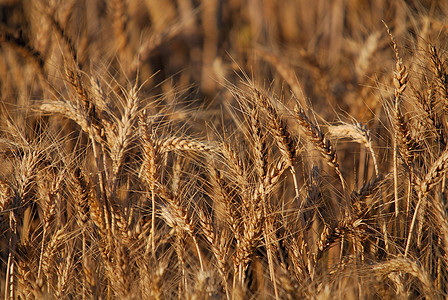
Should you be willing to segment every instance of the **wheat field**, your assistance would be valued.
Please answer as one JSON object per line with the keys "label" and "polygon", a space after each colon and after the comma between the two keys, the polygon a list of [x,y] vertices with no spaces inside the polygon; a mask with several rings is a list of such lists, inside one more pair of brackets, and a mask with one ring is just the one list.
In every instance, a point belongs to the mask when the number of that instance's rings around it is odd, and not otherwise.
{"label": "wheat field", "polygon": [[448,26],[448,1],[264,0],[90,0],[0,0],[0,297],[7,299],[443,299],[448,297],[448,197],[446,178],[448,167]]}

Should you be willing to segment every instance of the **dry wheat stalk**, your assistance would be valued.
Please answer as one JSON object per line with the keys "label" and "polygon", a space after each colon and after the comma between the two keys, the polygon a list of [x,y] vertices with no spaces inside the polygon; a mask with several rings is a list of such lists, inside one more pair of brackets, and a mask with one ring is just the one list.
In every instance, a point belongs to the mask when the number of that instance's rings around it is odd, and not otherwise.
{"label": "dry wheat stalk", "polygon": [[240,190],[241,195],[244,200],[249,194],[249,180],[247,175],[247,171],[243,162],[238,156],[236,151],[234,149],[229,143],[223,142],[221,147],[221,152],[224,157],[229,165],[228,168],[235,180],[239,184],[235,187]]}
{"label": "dry wheat stalk", "polygon": [[175,156],[174,159],[175,160],[172,167],[172,176],[170,188],[172,193],[175,195],[179,194],[180,188],[180,184],[182,175],[182,171],[184,160],[181,156]]}
{"label": "dry wheat stalk", "polygon": [[94,265],[93,260],[89,258],[85,252],[84,248],[83,250],[84,254],[83,255],[83,268],[82,272],[83,276],[83,297],[93,297],[98,296],[97,285],[98,285],[97,280],[95,276]]}
{"label": "dry wheat stalk", "polygon": [[42,158],[43,153],[38,150],[32,149],[31,145],[27,144],[23,150],[21,160],[18,161],[14,167],[14,171],[13,176],[15,181],[13,186],[10,186],[13,193],[12,203],[11,204],[12,208],[8,211],[9,219],[9,225],[8,258],[6,266],[5,286],[5,299],[13,299],[15,291],[14,282],[15,275],[14,271],[16,263],[16,249],[18,241],[18,222],[23,216],[24,210],[31,204],[32,192],[33,194],[32,188],[35,183],[37,172],[38,174],[39,164]]}
{"label": "dry wheat stalk", "polygon": [[96,128],[91,126],[92,122],[87,113],[77,104],[67,101],[63,101],[60,100],[56,101],[47,101],[39,106],[39,108],[42,112],[54,114],[59,114],[67,118],[72,120],[80,126],[82,130],[94,138],[95,141],[100,142],[101,140],[101,136],[100,131]]}
{"label": "dry wheat stalk", "polygon": [[[407,142],[408,132],[404,126],[403,120],[400,120],[400,101],[403,93],[407,86],[408,78],[409,73],[403,63],[398,51],[398,47],[392,34],[387,24],[383,20],[383,23],[391,40],[396,60],[395,69],[393,75],[393,82],[395,89],[394,111],[392,115],[396,127],[394,131],[394,148],[393,152],[394,158],[394,186],[395,208],[395,215],[398,216],[399,212],[398,185],[398,163],[397,152],[400,146],[403,146],[405,150],[401,151],[406,154],[404,158],[406,163],[409,155],[411,158],[412,149],[406,148],[409,144]],[[405,144],[399,144],[399,142],[405,142]]]}
{"label": "dry wheat stalk", "polygon": [[113,279],[118,282],[118,287],[115,285],[114,287],[118,289],[118,296],[124,299],[130,299],[132,294],[131,289],[131,285],[132,277],[130,277],[129,260],[129,255],[123,245],[117,245],[116,249],[115,258],[115,264],[111,266],[110,274]]}
{"label": "dry wheat stalk", "polygon": [[112,184],[115,190],[119,180],[118,175],[123,166],[123,162],[128,151],[136,136],[135,126],[139,110],[140,99],[138,93],[139,91],[135,85],[129,91],[125,93],[124,100],[125,101],[124,110],[120,119],[116,119],[115,124],[115,130],[112,137],[108,139],[110,150],[110,156],[112,160],[113,170],[113,176],[114,180]]}
{"label": "dry wheat stalk", "polygon": [[[180,283],[179,284],[179,294],[184,293],[188,290],[188,284],[186,266],[186,235],[187,235],[184,231],[176,230],[175,237],[175,242],[174,246],[178,260],[178,264],[180,265],[181,278],[182,278]],[[166,211],[168,214],[170,213]],[[175,223],[172,224],[175,225]]]}
{"label": "dry wheat stalk", "polygon": [[[433,221],[434,225],[438,230],[444,245],[445,252],[448,247],[448,216],[446,210],[444,206],[443,199],[440,197],[431,197],[430,200],[430,206],[429,204],[430,211],[434,217]],[[444,264],[448,263],[448,257],[445,255],[443,255]]]}
{"label": "dry wheat stalk", "polygon": [[261,199],[257,198],[253,200],[254,204],[252,209],[246,217],[243,226],[244,231],[241,240],[241,242],[237,243],[237,248],[234,263],[236,267],[236,272],[238,275],[239,282],[243,285],[245,278],[245,273],[252,255],[259,242],[260,237],[262,233],[263,223],[263,212],[261,203]]}
{"label": "dry wheat stalk", "polygon": [[125,217],[125,212],[119,206],[114,206],[111,210],[111,231],[114,236],[120,238],[122,244],[123,244],[129,248],[132,248],[133,241],[132,240],[132,234],[130,226],[128,221]]}
{"label": "dry wheat stalk", "polygon": [[301,226],[300,230],[304,230],[302,234],[304,239],[307,240],[308,232],[312,227],[318,208],[321,204],[324,197],[321,192],[321,188],[322,180],[321,180],[318,167],[313,165],[308,175],[308,179],[306,183],[306,195],[305,200],[299,204],[299,209],[297,213],[297,220]]}
{"label": "dry wheat stalk", "polygon": [[260,115],[260,111],[255,107],[249,110],[250,126],[250,131],[253,144],[254,161],[255,169],[257,175],[261,181],[262,181],[266,173],[267,165],[267,159],[268,155],[267,150],[265,133],[261,125]]}
{"label": "dry wheat stalk", "polygon": [[94,188],[89,188],[89,207],[90,217],[94,224],[98,228],[103,239],[107,239],[108,236],[110,236],[110,228],[109,223],[107,220],[107,216],[105,216],[105,211],[102,204],[98,199]]}
{"label": "dry wheat stalk", "polygon": [[268,124],[276,142],[282,156],[289,168],[292,174],[295,186],[296,193],[296,197],[299,197],[297,178],[294,166],[294,163],[297,156],[296,150],[297,148],[297,141],[294,140],[287,128],[286,124],[280,117],[277,111],[271,102],[271,100],[254,86],[251,86],[252,91],[254,94],[253,98],[254,98],[255,105],[259,104],[265,112],[269,120]]}
{"label": "dry wheat stalk", "polygon": [[304,131],[307,137],[319,151],[324,158],[326,159],[328,164],[333,167],[339,178],[341,182],[343,188],[345,191],[345,182],[343,178],[340,170],[336,152],[330,142],[326,137],[324,133],[309,119],[303,109],[296,107],[295,110],[295,116],[297,121],[301,127]]}
{"label": "dry wheat stalk", "polygon": [[155,141],[156,145],[161,148],[161,151],[170,151],[175,150],[195,152],[199,153],[203,152],[208,153],[215,153],[216,151],[215,147],[212,146],[200,141],[186,137],[182,137],[170,136],[171,137],[160,138]]}
{"label": "dry wheat stalk", "polygon": [[[214,201],[218,205],[222,205],[224,209],[226,223],[228,223],[237,242],[241,240],[241,224],[240,217],[241,213],[238,213],[240,209],[233,203],[232,197],[224,185],[223,179],[221,173],[215,168],[211,167],[209,168],[210,178],[210,185],[214,192],[209,195]],[[247,208],[242,212],[245,213]]]}
{"label": "dry wheat stalk", "polygon": [[379,263],[373,266],[373,270],[384,276],[385,276],[393,272],[404,272],[409,274],[417,278],[422,283],[423,289],[425,296],[429,299],[437,299],[438,297],[436,290],[434,286],[433,282],[428,274],[415,262],[405,257],[398,257],[382,263]]}
{"label": "dry wheat stalk", "polygon": [[311,267],[309,263],[307,255],[307,244],[301,239],[295,238],[297,237],[292,237],[288,242],[288,254],[291,258],[291,263],[295,276],[299,279],[304,279],[309,275],[312,279],[315,274],[309,274],[308,271],[311,271]]}
{"label": "dry wheat stalk", "polygon": [[370,151],[374,165],[375,170],[375,174],[378,175],[379,171],[378,165],[376,157],[374,150],[370,132],[365,125],[363,125],[360,123],[348,124],[350,123],[343,123],[340,125],[334,125],[328,126],[328,134],[335,137],[340,138],[349,138],[358,143],[362,144]]}
{"label": "dry wheat stalk", "polygon": [[[42,263],[41,261],[43,273],[46,277],[47,283],[48,285],[50,280],[50,275],[53,274],[52,269],[54,266],[54,258],[58,253],[58,249],[64,241],[66,235],[65,228],[60,228],[52,235],[50,240],[44,250],[42,254]],[[40,280],[39,276],[36,280]]]}
{"label": "dry wheat stalk", "polygon": [[[16,263],[15,254],[11,251],[14,251],[15,245],[14,236],[10,241],[9,246],[12,248],[8,256],[7,267],[6,277],[5,290],[5,299],[14,299],[15,297],[15,283],[14,285],[15,279],[14,281],[15,275],[15,269]],[[16,225],[13,226],[13,231],[16,231]]]}
{"label": "dry wheat stalk", "polygon": [[448,99],[448,75],[446,71],[446,67],[440,56],[436,47],[429,45],[429,52],[435,77],[436,83],[442,97],[444,103],[443,103],[445,111],[447,111],[446,99]]}
{"label": "dry wheat stalk", "polygon": [[[243,287],[244,275],[245,269],[251,255],[256,242],[261,232],[261,221],[262,215],[259,194],[265,195],[265,189],[264,182],[266,175],[268,155],[266,145],[266,136],[260,122],[260,111],[254,107],[249,107],[245,99],[241,99],[240,102],[249,114],[249,129],[252,146],[254,166],[257,177],[257,181],[255,189],[256,196],[252,195],[254,189],[250,189],[245,198],[242,199],[242,226],[235,222],[233,226],[237,226],[243,229],[243,235],[239,234],[235,236],[237,240],[237,246],[236,257],[234,262],[235,270],[238,275],[239,282]],[[236,284],[236,276],[234,276],[234,289]],[[241,95],[236,92],[235,96],[239,97]]]}
{"label": "dry wheat stalk", "polygon": [[152,213],[151,220],[151,229],[152,239],[151,243],[153,256],[155,256],[155,212],[156,208],[155,201],[155,189],[157,182],[157,165],[156,161],[157,155],[157,151],[155,147],[155,135],[151,125],[145,122],[141,116],[140,123],[143,127],[143,151],[145,171],[144,178],[147,183],[148,183],[151,194]]}
{"label": "dry wheat stalk", "polygon": [[91,188],[90,183],[85,175],[81,169],[77,167],[74,172],[74,201],[75,207],[77,211],[77,220],[78,224],[83,231],[86,226],[86,224],[89,219],[89,198],[92,197],[91,192]]}
{"label": "dry wheat stalk", "polygon": [[444,175],[448,168],[448,148],[441,155],[431,166],[423,179],[416,178],[416,182],[418,189],[418,201],[416,206],[414,212],[410,227],[405,250],[405,257],[408,253],[411,241],[412,234],[418,213],[421,205],[426,199],[429,192],[433,187],[436,184],[442,180],[442,176]]}
{"label": "dry wheat stalk", "polygon": [[431,129],[431,131],[435,133],[435,138],[438,142],[442,144],[441,148],[446,148],[446,138],[440,117],[437,112],[437,100],[435,88],[436,83],[432,81],[430,83],[428,78],[424,77],[422,80],[422,85],[420,89],[413,87],[412,90],[415,96],[417,105],[425,112],[426,118],[423,119],[424,124]]}
{"label": "dry wheat stalk", "polygon": [[267,183],[268,185],[266,189],[269,195],[272,191],[274,186],[275,187],[279,182],[281,177],[288,168],[287,164],[282,160],[284,159],[280,160],[276,163],[274,163],[270,166],[269,171],[267,174],[267,179],[268,179]]}
{"label": "dry wheat stalk", "polygon": [[98,177],[100,184],[101,196],[105,204],[105,208],[109,212],[111,204],[108,196],[109,192],[108,180],[107,165],[104,153],[104,149],[106,142],[104,132],[106,127],[103,122],[93,98],[91,98],[87,88],[82,79],[79,65],[75,65],[75,69],[73,70],[66,69],[66,75],[72,87],[77,95],[76,102],[78,107],[83,111],[80,112],[77,108],[75,112],[71,111],[71,113],[66,116],[76,121],[81,115],[84,122],[85,122],[84,127],[80,124],[81,128],[88,134],[92,144],[92,148],[95,159]]}
{"label": "dry wheat stalk", "polygon": [[424,198],[435,185],[442,180],[443,175],[444,175],[448,168],[448,149],[446,149],[430,167],[427,172],[424,178],[420,180],[421,179],[415,179],[418,186],[418,191]]}
{"label": "dry wheat stalk", "polygon": [[[65,295],[67,295],[67,291],[69,283],[71,273],[73,266],[74,260],[74,256],[72,252],[74,250],[66,249],[65,250],[61,256],[66,258],[59,264],[59,265],[56,272],[58,276],[57,289],[56,287],[55,295],[56,297],[61,298]],[[68,248],[69,246],[70,245],[65,246]]]}
{"label": "dry wheat stalk", "polygon": [[18,281],[17,294],[18,297],[22,297],[26,299],[38,299],[38,296],[42,297],[42,295],[37,295],[39,290],[34,283],[32,271],[32,267],[22,260],[19,259],[17,262],[17,277]]}
{"label": "dry wheat stalk", "polygon": [[404,117],[399,109],[395,111],[394,117],[394,121],[395,129],[397,133],[398,143],[398,151],[400,152],[402,159],[407,166],[412,168],[415,158],[415,152],[419,150],[419,146],[417,141],[413,139],[410,129],[407,127],[409,126]]}
{"label": "dry wheat stalk", "polygon": [[43,176],[47,177],[39,181],[40,185],[39,191],[42,195],[40,197],[43,203],[41,204],[43,212],[43,221],[42,219],[43,226],[42,241],[40,263],[38,270],[38,274],[37,278],[40,279],[41,277],[41,264],[43,260],[42,258],[44,254],[44,244],[46,241],[46,235],[50,227],[50,222],[54,216],[56,212],[56,204],[61,182],[64,177],[60,174],[56,177],[51,170],[44,170],[43,173]]}
{"label": "dry wheat stalk", "polygon": [[[279,117],[273,106],[268,101],[270,101],[253,86],[250,86],[253,94],[253,103],[247,103],[245,99],[241,99],[239,93],[235,94],[240,100],[241,104],[249,114],[251,136],[254,147],[255,170],[258,176],[258,181],[254,196],[250,197],[249,201],[244,201],[243,207],[247,211],[243,212],[243,216],[251,216],[250,219],[244,218],[243,221],[244,232],[241,240],[237,239],[237,251],[235,265],[238,269],[238,274],[240,285],[244,284],[246,268],[261,233],[261,227],[262,227],[267,250],[269,268],[271,279],[273,283],[276,297],[278,300],[278,292],[273,263],[272,243],[269,237],[266,215],[267,215],[267,198],[270,181],[267,171],[267,162],[268,158],[264,133],[259,120],[260,112],[256,104],[260,103],[268,115],[273,133],[283,158],[290,169],[294,177],[296,187],[297,187],[293,163],[293,153],[296,147],[290,147],[293,144],[289,134],[283,126],[283,122]],[[293,148],[292,152],[288,149]]]}
{"label": "dry wheat stalk", "polygon": [[[199,223],[205,237],[211,246],[211,250],[215,257],[217,262],[218,270],[222,279],[224,289],[226,293],[227,299],[230,299],[229,289],[227,275],[227,260],[228,252],[225,245],[222,244],[216,234],[211,221],[211,217],[206,216],[202,209],[198,209],[197,213],[199,218]],[[226,235],[222,232],[220,232],[222,236]]]}
{"label": "dry wheat stalk", "polygon": [[167,202],[168,205],[164,211],[163,215],[170,226],[174,228],[178,234],[180,239],[183,239],[183,233],[189,234],[192,239],[196,248],[201,268],[201,270],[204,270],[203,260],[197,239],[195,234],[193,220],[192,222],[191,216],[187,210],[182,204],[180,200],[179,196],[175,196],[166,189],[167,188],[159,184],[157,191],[160,197]]}
{"label": "dry wheat stalk", "polygon": [[377,190],[379,189],[384,180],[384,178],[388,175],[384,176],[383,174],[379,174],[373,178],[369,181],[367,182],[357,190],[352,191],[351,196],[352,202],[353,204],[356,208],[358,212],[359,212],[363,211],[366,207],[365,208],[365,203],[363,202],[364,198],[365,198],[371,195]]}
{"label": "dry wheat stalk", "polygon": [[255,189],[254,194],[249,196],[248,199],[244,199],[243,207],[245,210],[243,216],[242,228],[243,232],[240,239],[237,239],[236,252],[234,262],[235,272],[234,281],[233,286],[234,290],[237,283],[236,279],[238,278],[238,283],[244,286],[246,268],[252,254],[257,244],[262,231],[263,223],[262,224],[263,216],[262,203],[266,195],[265,192],[266,162],[267,156],[265,153],[266,150],[264,140],[261,129],[258,122],[256,120],[258,114],[255,113],[250,115],[251,117],[251,125],[254,141],[255,170],[256,170],[258,177],[258,182]]}
{"label": "dry wheat stalk", "polygon": [[12,202],[13,198],[12,197],[12,192],[9,184],[5,181],[1,179],[0,180],[0,213],[3,213],[9,206]]}

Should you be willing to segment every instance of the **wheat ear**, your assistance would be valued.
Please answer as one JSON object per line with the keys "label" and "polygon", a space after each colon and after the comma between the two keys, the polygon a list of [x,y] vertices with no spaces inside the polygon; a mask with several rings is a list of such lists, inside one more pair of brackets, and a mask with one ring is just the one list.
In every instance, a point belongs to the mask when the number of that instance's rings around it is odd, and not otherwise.
{"label": "wheat ear", "polygon": [[398,48],[395,39],[390,30],[387,24],[383,21],[393,46],[393,50],[396,58],[396,62],[395,69],[393,75],[393,82],[395,87],[394,116],[396,126],[396,130],[394,130],[394,147],[393,151],[394,159],[394,189],[395,211],[395,215],[398,216],[399,212],[398,185],[398,157],[397,157],[399,137],[399,133],[403,132],[404,127],[399,125],[404,124],[398,118],[400,114],[399,108],[400,104],[400,98],[407,86],[408,77],[408,73],[406,68],[403,64],[398,52]]}
{"label": "wheat ear", "polygon": [[399,257],[373,266],[374,271],[379,273],[384,276],[393,272],[404,272],[409,274],[415,277],[422,283],[425,296],[429,299],[438,299],[437,295],[435,291],[436,290],[429,275],[415,262],[405,257]]}
{"label": "wheat ear", "polygon": [[442,176],[445,174],[448,169],[448,148],[442,154],[432,165],[429,169],[425,177],[421,180],[417,178],[418,196],[419,200],[415,208],[409,231],[408,237],[405,250],[405,256],[407,255],[409,250],[412,234],[413,228],[414,228],[418,211],[421,204],[424,200],[433,186],[442,180]]}
{"label": "wheat ear", "polygon": [[380,175],[379,174],[379,170],[377,161],[373,146],[370,130],[368,130],[366,126],[359,123],[350,124],[348,123],[343,123],[339,125],[334,125],[328,126],[328,134],[335,137],[340,138],[349,138],[358,143],[362,144],[370,151],[372,158],[374,166],[376,176]]}
{"label": "wheat ear", "polygon": [[222,278],[224,287],[226,294],[227,299],[230,299],[230,295],[229,291],[227,275],[226,270],[227,270],[226,263],[227,255],[225,247],[220,241],[215,231],[211,222],[211,217],[207,217],[202,209],[198,209],[198,215],[200,224],[205,237],[211,246],[212,252],[216,259],[218,267],[218,271]]}
{"label": "wheat ear", "polygon": [[151,194],[151,202],[152,206],[151,219],[151,235],[152,237],[151,242],[152,252],[155,259],[155,216],[156,212],[155,197],[155,189],[157,181],[157,166],[156,162],[157,152],[154,142],[155,138],[153,130],[150,124],[146,123],[141,117],[140,124],[143,125],[143,150],[145,170],[145,175],[144,177],[149,186]]}
{"label": "wheat ear", "polygon": [[299,199],[300,196],[297,177],[294,166],[294,162],[297,156],[296,153],[297,146],[297,142],[293,138],[287,128],[286,124],[280,117],[276,109],[271,102],[271,100],[254,86],[252,84],[251,88],[254,95],[254,100],[255,104],[260,104],[263,108],[270,122],[268,123],[281,154],[286,163],[290,169],[293,179],[296,194],[296,198]]}
{"label": "wheat ear", "polygon": [[306,136],[319,151],[324,158],[326,159],[328,164],[333,167],[340,180],[344,192],[346,188],[344,179],[340,170],[336,152],[330,142],[326,137],[324,133],[310,120],[302,108],[295,107],[295,117],[300,126],[305,133]]}

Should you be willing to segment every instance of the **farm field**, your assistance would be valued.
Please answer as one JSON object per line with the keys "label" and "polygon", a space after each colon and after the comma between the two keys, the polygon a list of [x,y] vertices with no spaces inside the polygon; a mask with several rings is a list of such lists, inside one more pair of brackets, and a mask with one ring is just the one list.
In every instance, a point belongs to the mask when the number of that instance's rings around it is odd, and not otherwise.
{"label": "farm field", "polygon": [[0,0],[0,297],[7,299],[444,299],[448,297],[448,196],[446,175],[448,168],[448,1],[262,0],[90,0]]}

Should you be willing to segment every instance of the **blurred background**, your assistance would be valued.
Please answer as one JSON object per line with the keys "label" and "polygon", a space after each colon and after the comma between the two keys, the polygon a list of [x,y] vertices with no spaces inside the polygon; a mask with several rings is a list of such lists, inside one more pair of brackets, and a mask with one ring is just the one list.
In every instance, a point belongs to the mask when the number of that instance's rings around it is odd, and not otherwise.
{"label": "blurred background", "polygon": [[225,88],[227,81],[237,85],[242,72],[288,101],[293,97],[304,99],[329,121],[335,120],[337,114],[348,115],[367,123],[380,111],[382,99],[391,95],[391,76],[395,60],[389,38],[382,20],[391,28],[405,62],[426,65],[414,54],[427,51],[428,43],[446,45],[446,20],[448,1],[438,1],[294,0],[275,1],[271,0],[208,0],[204,1],[182,0],[109,0],[26,1],[2,0],[0,10],[1,53],[0,58],[0,89],[2,100],[8,109],[23,108],[32,99],[43,98],[42,80],[46,81],[60,93],[64,91],[63,66],[68,57],[74,57],[82,71],[109,83],[125,84],[137,79],[145,83],[143,90],[149,95],[164,95],[165,101],[185,102],[189,105],[205,105],[212,112],[231,99]]}

